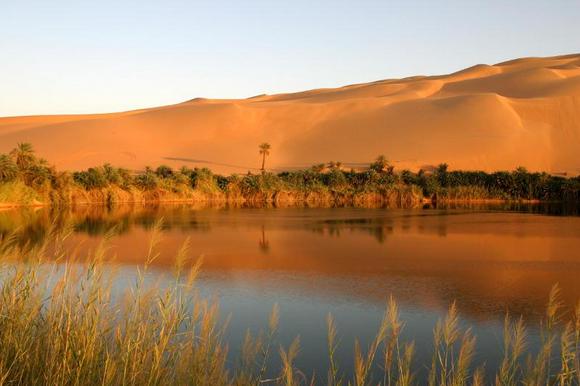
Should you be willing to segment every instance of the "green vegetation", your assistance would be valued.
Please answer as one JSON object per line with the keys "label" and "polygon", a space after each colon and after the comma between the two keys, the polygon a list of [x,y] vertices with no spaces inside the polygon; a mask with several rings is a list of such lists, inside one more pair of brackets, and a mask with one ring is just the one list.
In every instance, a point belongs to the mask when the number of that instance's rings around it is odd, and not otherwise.
{"label": "green vegetation", "polygon": [[15,203],[23,205],[30,205],[41,202],[42,198],[37,192],[37,191],[20,181],[14,180],[0,184],[0,207],[2,203]]}
{"label": "green vegetation", "polygon": [[420,172],[413,178],[411,175],[411,183],[417,183],[422,187],[426,195],[436,195],[446,199],[479,199],[493,198],[511,200],[571,201],[580,201],[580,177],[570,178],[550,175],[546,173],[530,173],[522,166],[511,172],[503,171],[488,173],[480,171],[448,171],[447,164],[440,164],[432,174],[428,176]]}
{"label": "green vegetation", "polygon": [[[433,351],[430,363],[414,363],[414,343],[401,339],[404,322],[400,319],[397,303],[391,297],[377,332],[366,349],[356,340],[354,347],[352,374],[342,371],[345,364],[338,362],[335,354],[340,344],[339,330],[331,314],[327,318],[328,374],[305,374],[294,364],[301,348],[298,337],[289,347],[283,347],[277,342],[279,319],[278,307],[273,307],[267,331],[257,334],[247,333],[239,355],[233,362],[228,360],[228,343],[225,339],[226,325],[220,322],[217,306],[196,295],[195,282],[202,261],[188,262],[186,243],[176,257],[172,285],[160,287],[145,285],[145,277],[158,256],[161,224],[157,223],[154,228],[149,250],[133,284],[121,295],[112,292],[113,273],[108,268],[107,249],[111,233],[93,253],[80,260],[71,260],[63,246],[70,233],[66,231],[52,232],[43,246],[21,248],[13,236],[0,241],[0,385],[258,385],[263,384],[288,385],[419,385],[579,385],[580,378],[580,303],[572,316],[566,315],[556,285],[551,292],[545,317],[541,324],[541,346],[537,352],[531,352],[526,345],[526,327],[521,319],[506,318],[503,336],[503,359],[493,378],[484,380],[483,364],[475,361],[476,339],[469,328],[461,328],[457,308],[452,304],[445,318],[436,324],[433,334]],[[427,381],[419,381],[417,373],[428,368]],[[274,357],[280,357],[281,368],[271,368]]]}
{"label": "green vegetation", "polygon": [[223,176],[215,174],[207,168],[183,168],[176,170],[163,164],[155,169],[147,167],[143,172],[133,172],[107,164],[72,173],[58,171],[36,156],[30,144],[21,144],[7,155],[0,155],[0,203],[29,204],[35,202],[41,202],[61,205],[75,203],[103,203],[143,201],[200,200],[230,200],[252,202],[301,202],[362,205],[369,204],[391,204],[403,206],[421,205],[424,201],[433,202],[489,200],[520,200],[574,202],[580,202],[580,177],[568,178],[541,173],[530,173],[522,167],[510,172],[504,171],[489,173],[481,171],[450,171],[445,163],[430,171],[421,170],[415,173],[408,170],[396,171],[384,156],[380,156],[364,170],[345,170],[341,163],[332,161],[327,165],[316,165],[309,169],[271,173],[265,171],[265,160],[270,150],[270,145],[265,143],[259,146],[263,160],[261,174],[252,174]]}
{"label": "green vegetation", "polygon": [[52,189],[52,181],[57,182],[59,175],[54,168],[49,167],[46,161],[42,159],[38,159],[34,154],[33,147],[29,144],[24,143],[20,144],[8,154],[0,154],[0,203],[7,202],[27,205],[39,203],[46,200]]}

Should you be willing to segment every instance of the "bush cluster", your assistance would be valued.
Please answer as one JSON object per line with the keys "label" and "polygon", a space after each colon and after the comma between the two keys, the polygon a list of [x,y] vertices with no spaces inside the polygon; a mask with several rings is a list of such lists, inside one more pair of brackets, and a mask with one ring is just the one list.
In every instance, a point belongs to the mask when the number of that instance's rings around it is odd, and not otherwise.
{"label": "bush cluster", "polygon": [[396,171],[384,156],[379,156],[365,171],[345,170],[340,162],[316,165],[307,169],[281,172],[224,176],[215,174],[208,168],[191,169],[185,166],[177,171],[163,164],[155,169],[148,167],[142,172],[133,172],[107,164],[72,173],[58,172],[45,161],[36,157],[31,144],[20,144],[8,154],[0,155],[0,184],[19,179],[32,188],[39,190],[46,188],[62,191],[74,184],[87,190],[116,186],[127,190],[133,188],[146,191],[160,189],[176,192],[182,192],[193,189],[208,194],[215,194],[235,192],[244,196],[275,193],[281,191],[308,192],[327,192],[339,194],[383,193],[394,187],[416,187],[422,191],[424,196],[433,199],[488,199],[562,201],[580,201],[580,177],[569,178],[542,173],[530,172],[520,167],[513,171],[501,171],[490,173],[482,171],[450,171],[447,164],[441,164],[433,170],[413,172],[409,170]]}
{"label": "bush cluster", "polygon": [[580,201],[580,177],[568,178],[535,172],[531,173],[521,166],[512,172],[504,171],[489,173],[481,171],[448,171],[447,164],[442,164],[430,175],[419,172],[414,179],[411,172],[409,181],[418,185],[422,188],[426,196],[438,195],[444,197],[452,191],[462,187],[478,188],[478,192],[485,192],[488,197],[479,198],[497,198],[519,200],[568,201]]}
{"label": "bush cluster", "polygon": [[30,144],[22,143],[7,154],[0,154],[0,183],[5,183],[17,180],[20,180],[30,187],[40,190],[45,190],[55,185],[59,176],[54,167],[50,167],[46,160],[36,157],[34,150]]}
{"label": "bush cluster", "polygon": [[100,167],[89,168],[85,171],[75,172],[73,174],[73,181],[86,189],[103,188],[111,185],[115,185],[126,188],[130,187],[134,182],[133,178],[128,170],[114,167],[109,164],[106,164]]}

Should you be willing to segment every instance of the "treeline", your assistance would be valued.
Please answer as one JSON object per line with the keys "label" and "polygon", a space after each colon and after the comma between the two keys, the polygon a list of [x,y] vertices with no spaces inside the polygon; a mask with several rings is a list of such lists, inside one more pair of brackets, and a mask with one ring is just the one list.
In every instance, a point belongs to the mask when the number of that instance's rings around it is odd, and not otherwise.
{"label": "treeline", "polygon": [[24,182],[27,186],[38,189],[49,186],[58,187],[62,179],[68,179],[70,182],[70,175],[64,171],[60,173],[44,159],[37,158],[31,145],[27,143],[21,143],[14,149],[7,154],[0,154],[0,182],[5,183],[17,180]]}
{"label": "treeline", "polygon": [[107,164],[72,173],[58,171],[43,160],[36,157],[30,144],[20,144],[7,155],[0,155],[0,183],[19,182],[39,193],[48,193],[51,200],[57,199],[66,201],[66,196],[79,189],[88,192],[110,188],[127,191],[152,192],[166,192],[186,197],[193,192],[216,198],[267,199],[286,193],[297,194],[303,198],[311,194],[321,194],[331,198],[352,197],[359,195],[388,195],[395,192],[400,196],[405,194],[415,199],[438,201],[499,199],[504,200],[580,201],[580,177],[569,178],[542,173],[532,173],[521,167],[515,170],[490,173],[479,171],[450,171],[445,163],[432,170],[413,172],[408,170],[396,171],[384,156],[380,156],[364,170],[345,170],[339,162],[317,165],[308,169],[282,172],[223,176],[204,168],[193,168],[183,167],[177,170],[163,165],[154,169],[147,167],[143,172],[137,173]]}
{"label": "treeline", "polygon": [[277,174],[269,173],[224,176],[217,174],[206,168],[191,168],[183,167],[177,171],[167,166],[160,166],[155,169],[147,168],[144,173],[133,176],[123,169],[113,168],[108,165],[73,174],[74,180],[87,189],[105,187],[111,183],[124,187],[135,185],[142,189],[152,189],[183,185],[209,192],[220,192],[227,193],[233,189],[239,190],[242,195],[249,195],[257,193],[290,190],[307,191],[329,191],[337,193],[354,193],[377,192],[396,185],[413,185],[419,187],[425,197],[438,199],[488,199],[562,201],[571,201],[580,200],[580,178],[568,178],[542,173],[532,173],[521,167],[511,172],[503,171],[488,173],[481,171],[449,171],[446,164],[439,165],[432,173],[421,170],[416,173],[406,170],[397,173],[392,166],[380,159],[364,171],[344,170],[338,167],[317,165],[309,169],[283,172]]}
{"label": "treeline", "polygon": [[545,172],[529,172],[521,166],[513,171],[501,171],[490,173],[479,171],[448,171],[448,164],[441,164],[430,175],[422,171],[415,173],[404,171],[400,175],[404,183],[420,185],[426,197],[440,197],[444,199],[471,199],[482,198],[512,200],[568,201],[580,201],[580,177],[569,178],[551,175]]}

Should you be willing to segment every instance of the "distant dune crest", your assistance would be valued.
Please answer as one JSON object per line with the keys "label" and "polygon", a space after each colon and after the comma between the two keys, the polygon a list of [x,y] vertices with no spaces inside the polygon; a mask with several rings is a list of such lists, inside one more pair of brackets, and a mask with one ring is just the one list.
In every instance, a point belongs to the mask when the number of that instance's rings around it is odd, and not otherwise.
{"label": "distant dune crest", "polygon": [[448,75],[385,80],[330,89],[320,89],[288,94],[262,95],[240,100],[220,100],[200,98],[174,105],[112,114],[17,117],[0,118],[0,153],[6,152],[20,142],[31,142],[40,155],[64,169],[80,169],[108,162],[117,166],[140,169],[147,165],[196,166],[196,160],[204,160],[199,166],[208,166],[219,172],[243,172],[260,168],[260,157],[256,149],[258,144],[268,141],[272,146],[268,166],[276,170],[336,160],[348,164],[363,164],[384,153],[397,167],[415,169],[445,162],[455,169],[503,170],[523,166],[529,169],[580,175],[580,54],[554,57],[518,59],[494,65],[477,65]]}

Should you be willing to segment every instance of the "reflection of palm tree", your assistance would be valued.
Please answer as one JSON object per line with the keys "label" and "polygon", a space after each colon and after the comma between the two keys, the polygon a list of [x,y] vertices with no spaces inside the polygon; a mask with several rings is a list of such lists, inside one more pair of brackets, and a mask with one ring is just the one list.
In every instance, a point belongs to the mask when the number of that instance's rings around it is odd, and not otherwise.
{"label": "reflection of palm tree", "polygon": [[328,228],[328,233],[330,236],[334,236],[339,237],[341,236],[340,228],[338,226],[334,225],[330,225]]}
{"label": "reflection of palm tree", "polygon": [[264,174],[265,170],[265,163],[266,155],[267,157],[270,153],[271,145],[268,143],[263,143],[259,145],[260,152],[259,150],[259,152],[262,156],[262,165],[261,170]]}
{"label": "reflection of palm tree", "polygon": [[269,251],[269,242],[266,238],[265,233],[265,229],[263,225],[262,227],[262,231],[261,238],[259,241],[259,246],[260,250],[264,253],[268,253]]}
{"label": "reflection of palm tree", "polygon": [[372,228],[371,232],[377,241],[381,244],[383,244],[386,239],[385,229],[381,227],[377,227],[373,229]]}

